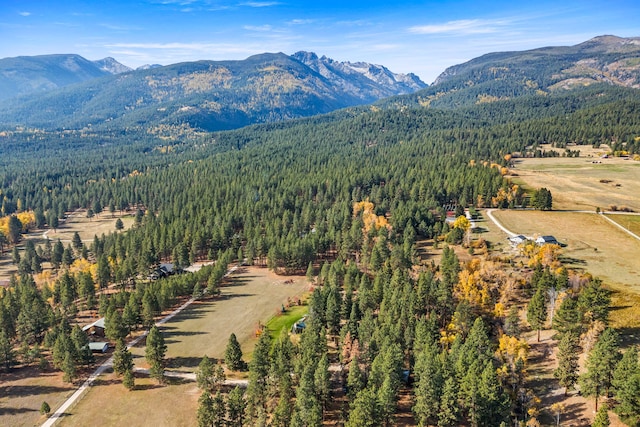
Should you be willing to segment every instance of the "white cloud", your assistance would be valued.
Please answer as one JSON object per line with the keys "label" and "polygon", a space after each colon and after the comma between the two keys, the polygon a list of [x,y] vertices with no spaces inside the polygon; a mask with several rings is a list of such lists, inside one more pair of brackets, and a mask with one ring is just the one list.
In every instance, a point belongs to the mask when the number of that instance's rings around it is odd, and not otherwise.
{"label": "white cloud", "polygon": [[449,21],[445,23],[410,27],[408,31],[415,34],[447,34],[447,33],[460,35],[477,34],[484,34],[497,32],[499,28],[504,27],[510,24],[510,21],[506,20],[494,20],[472,19],[465,20],[461,20]]}
{"label": "white cloud", "polygon": [[273,31],[273,27],[272,26],[267,24],[268,25],[254,26],[250,26],[248,25],[243,27],[245,30],[259,32],[269,32]]}
{"label": "white cloud", "polygon": [[18,12],[18,14],[24,17],[27,17],[31,15],[31,12],[25,11],[21,11],[23,12]]}
{"label": "white cloud", "polygon": [[288,23],[292,25],[305,25],[313,23],[314,21],[310,19],[294,19],[288,22]]}
{"label": "white cloud", "polygon": [[280,2],[270,1],[250,1],[248,2],[240,3],[240,6],[245,6],[257,8],[268,7],[276,6],[281,4]]}

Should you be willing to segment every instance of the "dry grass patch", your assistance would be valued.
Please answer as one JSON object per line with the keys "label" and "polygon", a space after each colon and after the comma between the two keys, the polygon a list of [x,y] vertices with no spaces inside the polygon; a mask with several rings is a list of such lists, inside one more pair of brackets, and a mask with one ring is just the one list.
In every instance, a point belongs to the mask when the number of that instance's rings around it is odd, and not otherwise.
{"label": "dry grass patch", "polygon": [[530,236],[543,235],[553,235],[562,243],[568,245],[562,249],[564,260],[571,268],[589,273],[604,280],[606,285],[621,290],[640,293],[640,282],[638,282],[639,266],[637,261],[640,256],[640,246],[636,240],[611,224],[599,215],[587,213],[526,211],[505,210],[494,211],[493,215],[508,229],[513,232]]}
{"label": "dry grass patch", "polygon": [[517,176],[512,180],[526,188],[534,189],[544,187],[550,190],[553,196],[554,209],[585,210],[595,211],[596,207],[605,210],[612,206],[631,208],[635,211],[640,211],[640,200],[637,196],[640,192],[640,162],[618,158],[601,159],[596,157],[562,158],[528,158],[515,160],[516,168],[512,170]]}
{"label": "dry grass patch", "polygon": [[168,379],[167,385],[159,386],[156,381],[144,376],[135,376],[136,388],[132,391],[128,391],[114,374],[106,374],[97,380],[93,387],[90,387],[85,396],[62,417],[58,425],[63,426],[111,426],[116,425],[139,426],[193,426],[197,424],[196,419],[197,401],[201,393],[194,382],[186,382],[173,379]]}
{"label": "dry grass patch", "polygon": [[56,372],[42,373],[34,368],[17,369],[10,373],[1,373],[0,394],[0,426],[31,426],[41,424],[45,419],[39,412],[42,402],[46,401],[52,409],[52,413],[75,391],[75,387],[62,381],[62,373]]}

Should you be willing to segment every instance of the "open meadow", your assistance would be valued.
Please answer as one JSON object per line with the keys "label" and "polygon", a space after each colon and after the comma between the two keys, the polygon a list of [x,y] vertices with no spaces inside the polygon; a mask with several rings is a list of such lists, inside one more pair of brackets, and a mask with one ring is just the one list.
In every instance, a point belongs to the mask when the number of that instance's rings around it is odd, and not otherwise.
{"label": "open meadow", "polygon": [[[167,345],[167,371],[193,372],[205,354],[214,358],[223,358],[230,333],[235,333],[241,345],[245,361],[255,345],[255,333],[258,322],[265,323],[289,300],[295,300],[306,292],[309,286],[304,276],[277,276],[265,268],[241,267],[228,277],[226,286],[221,287],[223,297],[210,301],[196,302],[160,327]],[[124,424],[170,426],[195,425],[197,402],[200,393],[195,383],[169,378],[166,386],[158,386],[154,380],[136,374],[136,389],[130,392],[110,373],[100,379],[60,422],[64,426],[113,425]],[[131,349],[136,367],[149,368],[144,359],[144,346],[140,345]]]}
{"label": "open meadow", "polygon": [[[601,158],[598,154],[602,152],[581,146],[572,148],[581,150],[581,157],[575,158],[562,157],[552,158],[522,158],[514,159],[515,168],[511,170],[515,175],[512,182],[520,184],[529,189],[546,188],[552,192],[554,209],[561,210],[586,210],[595,211],[598,207],[602,210],[609,210],[613,206],[619,208],[626,207],[640,213],[640,162],[622,158]],[[584,157],[585,153],[592,157]]]}
{"label": "open meadow", "polygon": [[640,293],[640,266],[637,261],[640,254],[640,242],[608,222],[600,215],[593,213],[504,210],[493,212],[494,217],[504,226],[512,232],[529,236],[552,235],[563,245],[562,254],[564,262],[573,269],[588,272],[604,281],[606,285],[620,290]]}

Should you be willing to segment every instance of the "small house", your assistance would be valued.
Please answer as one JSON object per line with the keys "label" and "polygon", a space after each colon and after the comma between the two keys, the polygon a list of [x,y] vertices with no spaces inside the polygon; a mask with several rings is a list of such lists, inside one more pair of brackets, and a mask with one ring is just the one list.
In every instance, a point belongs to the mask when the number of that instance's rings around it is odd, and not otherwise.
{"label": "small house", "polygon": [[108,342],[91,342],[88,344],[89,348],[92,353],[106,353],[108,349]]}
{"label": "small house", "polygon": [[522,235],[518,235],[510,237],[507,239],[514,245],[518,245],[523,243],[527,240],[528,240],[526,236]]}
{"label": "small house", "polygon": [[91,324],[87,325],[82,328],[88,335],[92,336],[96,336],[105,337],[105,319],[104,317],[97,320]]}
{"label": "small house", "polygon": [[555,237],[550,235],[546,235],[548,236],[541,236],[537,238],[535,242],[539,245],[550,244],[559,244]]}

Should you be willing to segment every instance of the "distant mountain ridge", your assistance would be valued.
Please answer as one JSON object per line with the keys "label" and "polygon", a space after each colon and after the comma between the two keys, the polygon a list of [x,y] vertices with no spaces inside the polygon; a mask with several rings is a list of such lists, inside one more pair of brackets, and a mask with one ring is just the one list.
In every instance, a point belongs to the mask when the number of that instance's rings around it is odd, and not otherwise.
{"label": "distant mountain ridge", "polygon": [[95,63],[75,54],[55,54],[57,55],[24,56],[0,59],[0,101],[33,93],[43,93],[73,84],[102,77],[111,74]]}
{"label": "distant mountain ridge", "polygon": [[414,74],[398,74],[392,72],[384,66],[360,62],[353,63],[349,62],[339,62],[325,56],[319,57],[313,52],[300,51],[291,56],[303,63],[324,77],[334,82],[345,91],[357,90],[370,93],[380,98],[401,94],[409,94],[428,86]]}
{"label": "distant mountain ridge", "polygon": [[23,97],[18,100],[5,99],[0,105],[0,125],[26,125],[47,128],[57,127],[78,128],[89,126],[146,126],[153,128],[184,125],[205,130],[231,129],[254,123],[271,122],[325,113],[341,108],[370,103],[388,96],[408,93],[427,86],[414,75],[394,74],[385,67],[363,63],[341,63],[310,53],[291,56],[280,53],[266,53],[235,61],[197,61],[143,69],[131,70],[111,58],[93,62],[87,61],[99,78],[90,79],[43,93]]}
{"label": "distant mountain ridge", "polygon": [[416,94],[422,105],[451,108],[534,94],[542,95],[561,90],[567,90],[599,83],[604,83],[623,87],[640,88],[640,37],[628,38],[606,35],[593,38],[585,42],[572,46],[546,47],[524,51],[490,53],[460,64],[447,68],[428,89]]}
{"label": "distant mountain ridge", "polygon": [[112,57],[108,57],[100,60],[92,61],[99,67],[103,70],[111,74],[120,74],[126,72],[132,71],[133,69],[127,66],[122,64],[113,58]]}

